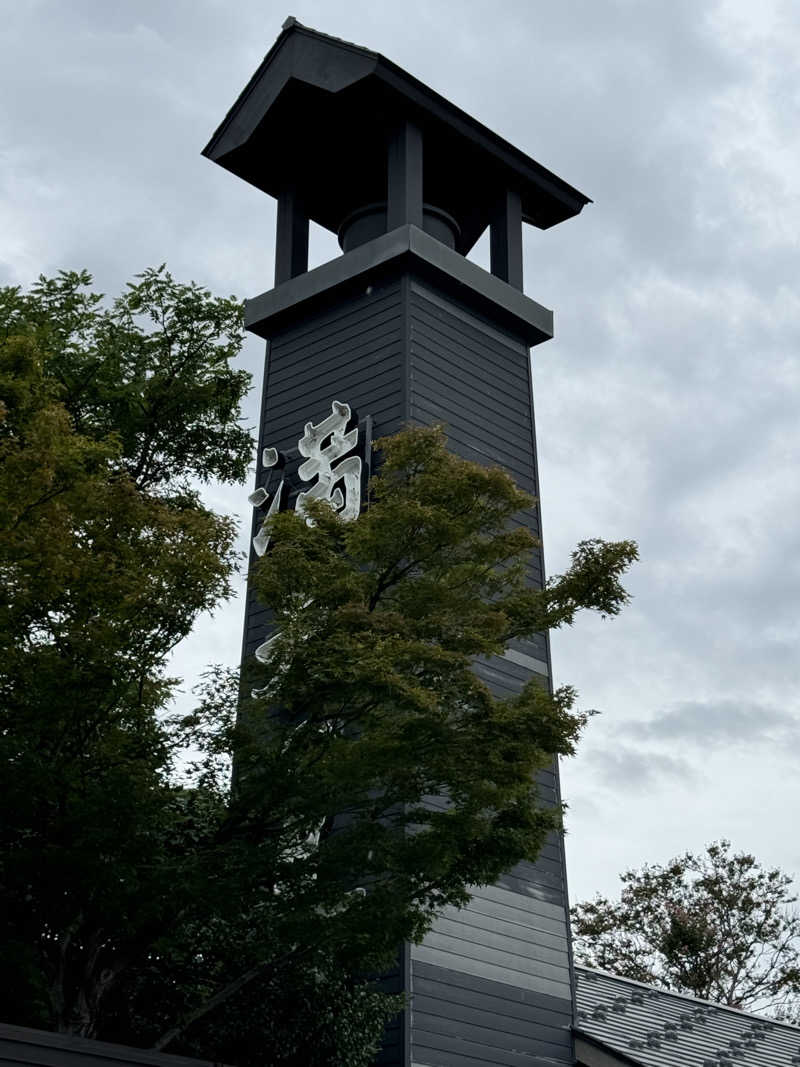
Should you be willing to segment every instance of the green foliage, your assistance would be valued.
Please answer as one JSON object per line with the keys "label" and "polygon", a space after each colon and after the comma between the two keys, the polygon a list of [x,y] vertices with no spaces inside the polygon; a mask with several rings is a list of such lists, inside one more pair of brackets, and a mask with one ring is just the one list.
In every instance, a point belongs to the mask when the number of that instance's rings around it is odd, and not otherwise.
{"label": "green foliage", "polygon": [[773,1011],[783,1018],[796,1018],[800,979],[800,916],[790,906],[796,903],[791,878],[778,869],[765,869],[748,853],[731,853],[727,840],[710,844],[701,856],[688,852],[662,865],[648,865],[622,873],[621,899],[612,901],[598,895],[594,900],[578,904],[572,911],[574,945],[577,961],[637,980],[738,1008]]}
{"label": "green foliage", "polygon": [[[440,429],[412,429],[377,444],[383,455],[368,509],[354,523],[344,523],[322,502],[315,507],[313,527],[291,512],[273,519],[274,548],[260,564],[255,581],[260,599],[273,609],[279,630],[266,671],[266,696],[246,709],[250,736],[239,738],[239,797],[262,840],[280,824],[273,878],[283,894],[303,893],[303,914],[336,912],[329,937],[367,966],[377,966],[401,939],[420,939],[437,907],[465,903],[469,884],[489,883],[520,857],[535,858],[548,832],[559,824],[560,811],[538,803],[533,777],[557,753],[572,753],[584,718],[571,712],[574,695],[568,687],[552,695],[534,680],[514,699],[496,700],[472,669],[473,659],[501,653],[511,640],[572,619],[577,598],[601,600],[610,614],[626,596],[615,579],[635,554],[632,545],[617,546],[614,578],[603,568],[604,589],[585,577],[604,548],[587,544],[578,551],[573,568],[543,591],[528,588],[524,569],[535,544],[528,530],[510,518],[533,503],[501,469],[480,467],[450,454]],[[304,839],[336,812],[335,826],[301,862]],[[296,836],[285,838],[286,819],[273,817],[276,807],[295,813]],[[341,909],[342,896],[359,883],[369,889]],[[447,797],[445,806],[427,803],[429,797]]]}
{"label": "green foliage", "polygon": [[[40,281],[32,291],[0,290],[0,662],[0,749],[7,788],[0,824],[3,942],[0,970],[14,1021],[243,1064],[366,1066],[386,1020],[401,1004],[368,976],[393,965],[399,942],[421,938],[438,909],[466,901],[469,884],[490,882],[518,859],[534,858],[561,813],[539,802],[533,776],[557,754],[572,752],[584,721],[567,686],[553,695],[533,682],[515,699],[496,700],[473,672],[473,663],[542,628],[568,624],[584,606],[614,616],[627,598],[619,579],[636,554],[635,545],[580,544],[569,571],[539,591],[527,588],[525,570],[535,542],[512,517],[533,503],[502,473],[451,456],[440,430],[408,430],[384,442],[369,507],[354,523],[344,523],[322,503],[313,508],[313,526],[289,512],[273,519],[273,546],[255,575],[259,598],[274,611],[278,632],[268,664],[254,667],[244,689],[262,693],[244,700],[237,675],[212,671],[193,715],[174,721],[164,716],[174,681],[164,676],[165,658],[197,616],[227,595],[235,561],[232,524],[203,507],[194,486],[198,480],[242,478],[253,446],[237,420],[246,377],[228,366],[241,338],[240,305],[175,282],[163,269],[147,272],[107,309],[81,273]],[[177,776],[176,754],[194,752],[195,765]]]}
{"label": "green foliage", "polygon": [[[200,940],[205,974],[212,959],[216,979],[204,1002],[191,979],[181,994],[180,1024],[165,1029],[160,1046],[209,1055],[227,1045],[218,1028],[244,991],[242,974],[252,988],[297,989],[301,973],[361,973],[391,966],[400,941],[420,939],[442,906],[467,902],[469,885],[490,883],[521,858],[534,859],[562,813],[538,800],[534,775],[558,753],[571,753],[585,719],[571,710],[575,694],[567,687],[551,696],[543,685],[532,681],[517,698],[497,700],[472,670],[475,659],[501,653],[510,641],[571,620],[578,607],[588,605],[614,615],[626,597],[618,578],[637,553],[632,543],[580,545],[569,571],[542,590],[529,589],[524,571],[535,544],[529,532],[510,519],[533,502],[500,469],[485,469],[450,454],[440,429],[412,429],[377,443],[383,457],[367,509],[355,522],[345,523],[322,502],[312,506],[313,526],[291,512],[272,519],[273,546],[254,574],[259,599],[274,611],[277,629],[267,665],[250,671],[258,696],[240,703],[238,680],[218,673],[210,678],[202,706],[180,726],[206,757],[197,768],[198,781],[222,794],[226,753],[236,752],[237,780],[217,841],[221,895],[212,912],[224,918],[217,941],[208,926],[177,927],[158,945],[161,982],[166,987]],[[265,995],[274,1027],[289,1037],[299,1031],[273,994]],[[286,1037],[270,1046],[271,1063],[293,1062]],[[376,1037],[383,1019],[372,1013]]]}
{"label": "green foliage", "polygon": [[106,310],[101,295],[88,290],[92,278],[85,272],[61,272],[56,279],[40,278],[27,294],[14,287],[0,291],[0,338],[26,337],[46,359],[45,373],[78,434],[97,441],[112,437],[118,442],[118,462],[138,488],[173,494],[186,487],[190,479],[242,482],[251,458],[252,440],[239,421],[239,405],[250,384],[250,375],[229,365],[243,343],[242,304],[233,298],[214,297],[196,284],[178,284],[163,267],[147,270]]}
{"label": "green foliage", "polygon": [[[20,1002],[16,1021],[93,1032],[98,1002],[117,969],[151,928],[158,928],[174,890],[168,871],[175,863],[174,827],[184,818],[182,795],[167,783],[172,741],[156,714],[166,703],[173,683],[163,675],[165,659],[199,614],[229,595],[235,560],[233,523],[204,509],[188,481],[197,477],[240,478],[250,457],[251,441],[236,419],[248,377],[226,365],[241,339],[241,310],[234,301],[219,301],[197,287],[178,285],[163,269],[147,273],[107,310],[84,272],[43,279],[28,293],[12,288],[0,290],[0,751],[3,766],[4,802],[0,826],[4,977]],[[199,426],[212,426],[206,448]]]}

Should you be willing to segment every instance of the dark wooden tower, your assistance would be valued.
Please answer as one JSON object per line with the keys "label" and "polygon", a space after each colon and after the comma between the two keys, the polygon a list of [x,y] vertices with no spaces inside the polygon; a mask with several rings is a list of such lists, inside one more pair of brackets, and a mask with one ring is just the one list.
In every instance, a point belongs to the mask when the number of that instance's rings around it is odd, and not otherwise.
{"label": "dark wooden tower", "polygon": [[[264,485],[272,447],[292,457],[306,422],[324,419],[336,399],[358,410],[365,433],[389,434],[410,423],[446,423],[451,447],[467,458],[506,467],[524,490],[538,492],[529,348],[552,337],[552,313],[522,293],[522,223],[546,228],[580,213],[588,198],[379,54],[313,31],[291,19],[203,152],[206,156],[278,200],[275,287],[246,303],[246,326],[268,341],[260,434],[258,485]],[[442,916],[422,946],[405,946],[398,981],[412,995],[411,1008],[388,1036],[379,1062],[400,1067],[478,1067],[573,1063],[573,993],[563,843],[554,836],[535,864],[521,863],[495,886],[478,890],[468,908]],[[533,675],[550,685],[550,655],[545,634],[475,668],[498,694],[514,693]],[[309,219],[338,234],[343,255],[308,271]],[[250,596],[245,625],[244,656],[252,655],[268,631],[264,613]],[[464,258],[488,226],[491,240],[491,273]],[[541,794],[554,802],[560,793],[556,765],[540,779]],[[539,534],[539,513],[532,509],[522,520]],[[541,557],[531,565],[531,582],[543,582]]]}

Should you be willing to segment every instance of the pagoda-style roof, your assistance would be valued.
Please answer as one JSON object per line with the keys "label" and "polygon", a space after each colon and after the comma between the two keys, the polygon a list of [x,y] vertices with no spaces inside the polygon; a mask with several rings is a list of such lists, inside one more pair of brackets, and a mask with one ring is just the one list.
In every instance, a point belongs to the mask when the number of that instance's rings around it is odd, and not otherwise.
{"label": "pagoda-style roof", "polygon": [[387,177],[386,132],[403,119],[422,127],[424,142],[424,199],[455,217],[461,230],[455,249],[465,255],[488,225],[498,191],[514,187],[521,197],[523,220],[544,229],[579,213],[590,199],[385,57],[367,49],[316,31],[288,18],[279,37],[203,151],[204,155],[274,197],[289,187],[299,191],[309,218],[334,233],[349,214],[369,203],[385,201]]}

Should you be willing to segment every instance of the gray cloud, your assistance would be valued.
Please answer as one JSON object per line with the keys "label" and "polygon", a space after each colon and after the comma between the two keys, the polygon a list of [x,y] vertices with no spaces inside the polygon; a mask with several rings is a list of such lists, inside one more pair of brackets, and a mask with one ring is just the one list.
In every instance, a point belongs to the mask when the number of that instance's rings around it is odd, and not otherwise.
{"label": "gray cloud", "polygon": [[595,750],[589,756],[589,766],[595,778],[607,789],[620,793],[634,793],[641,796],[642,790],[661,790],[694,784],[698,777],[697,772],[687,760],[663,752],[647,751],[622,744],[612,748]]}
{"label": "gray cloud", "polygon": [[692,701],[679,704],[646,721],[628,724],[626,730],[629,736],[655,741],[664,741],[690,745],[703,748],[707,745],[765,745],[797,747],[800,740],[800,718],[789,711],[744,701],[723,700],[715,702]]}

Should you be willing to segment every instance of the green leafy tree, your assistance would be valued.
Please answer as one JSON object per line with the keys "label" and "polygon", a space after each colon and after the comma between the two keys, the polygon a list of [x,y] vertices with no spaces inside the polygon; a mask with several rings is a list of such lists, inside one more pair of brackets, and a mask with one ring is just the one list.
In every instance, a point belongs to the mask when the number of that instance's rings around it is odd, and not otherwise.
{"label": "green leafy tree", "polygon": [[229,366],[243,338],[241,306],[237,300],[214,298],[196,285],[180,285],[161,269],[144,272],[111,307],[105,307],[84,272],[40,280],[27,294],[16,287],[0,289],[0,736],[4,797],[0,827],[0,888],[2,895],[4,1006],[18,1021],[92,1034],[98,1004],[120,968],[162,918],[165,896],[173,891],[157,861],[180,798],[164,784],[172,742],[157,717],[175,684],[164,673],[165,659],[199,614],[228,596],[236,559],[233,523],[203,507],[193,484],[212,478],[242,480],[252,451],[249,434],[239,424],[239,406],[250,376]]}
{"label": "green leafy tree", "polygon": [[[382,458],[368,508],[355,522],[344,523],[322,502],[313,506],[314,525],[290,512],[272,519],[273,546],[254,576],[259,598],[274,610],[277,632],[267,666],[255,670],[247,686],[257,693],[236,717],[237,680],[216,676],[200,710],[182,724],[209,759],[200,769],[202,779],[224,798],[224,755],[235,751],[238,774],[216,842],[225,900],[250,901],[242,923],[229,911],[218,942],[203,934],[203,970],[213,958],[215,980],[201,997],[194,977],[179,991],[173,981],[198,941],[196,916],[173,928],[158,945],[159,962],[138,990],[163,1005],[173,995],[169,1014],[180,1019],[155,1039],[159,1046],[197,1054],[249,1044],[247,1014],[231,1028],[226,1013],[249,985],[270,1014],[275,1006],[270,988],[294,988],[301,973],[377,971],[391,963],[401,940],[420,940],[442,906],[467,902],[469,885],[490,883],[520,858],[534,859],[562,813],[538,800],[534,777],[557,753],[571,753],[585,718],[571,710],[575,694],[566,686],[552,695],[534,680],[515,699],[497,700],[472,670],[475,658],[499,653],[515,638],[571,622],[579,607],[616,615],[626,598],[618,578],[636,554],[633,544],[587,542],[578,547],[570,570],[540,591],[527,587],[524,567],[535,544],[529,532],[508,520],[532,502],[500,469],[485,469],[451,454],[439,429],[411,429],[378,443]],[[319,1062],[292,1056],[282,1048],[271,1047],[272,1062]]]}
{"label": "green leafy tree", "polygon": [[710,844],[702,854],[685,853],[662,865],[648,865],[623,873],[620,899],[612,902],[601,896],[573,907],[572,922],[575,954],[578,962],[658,986],[738,1008],[772,1012],[783,1018],[796,1018],[800,980],[800,916],[792,907],[797,901],[790,877],[777,868],[765,870],[750,853],[732,853],[729,841]]}
{"label": "green leafy tree", "polygon": [[[88,291],[88,276],[73,274],[0,293],[1,462],[0,751],[9,788],[0,821],[4,1004],[13,1021],[244,1064],[365,1067],[398,1000],[368,976],[391,966],[400,941],[420,938],[441,906],[466,902],[469,884],[490,882],[520,858],[534,858],[561,813],[540,803],[533,781],[554,753],[571,753],[584,721],[567,686],[552,695],[533,682],[515,699],[496,700],[473,672],[474,659],[501,652],[513,639],[569,623],[583,607],[614,616],[627,599],[619,578],[637,553],[632,543],[581,543],[567,572],[539,591],[527,588],[524,569],[535,542],[511,517],[532,503],[504,474],[451,456],[441,430],[409,430],[383,442],[369,509],[346,524],[320,502],[311,526],[290,512],[273,519],[273,548],[257,568],[257,594],[274,612],[278,632],[269,659],[244,682],[221,670],[209,675],[196,712],[179,720],[164,715],[174,682],[164,675],[165,658],[196,617],[228,594],[234,559],[232,525],[204,507],[194,486],[211,478],[241,480],[253,446],[237,420],[247,377],[229,367],[242,330],[239,304],[174,282],[163,269],[147,272],[109,309]],[[187,750],[196,755],[188,770],[175,761]]]}

